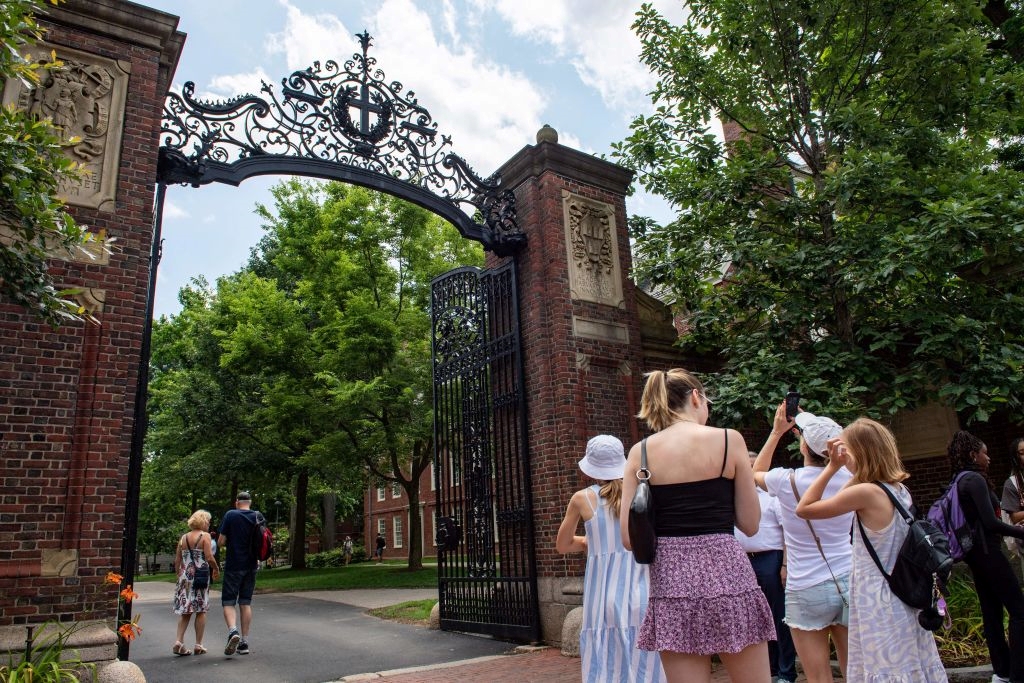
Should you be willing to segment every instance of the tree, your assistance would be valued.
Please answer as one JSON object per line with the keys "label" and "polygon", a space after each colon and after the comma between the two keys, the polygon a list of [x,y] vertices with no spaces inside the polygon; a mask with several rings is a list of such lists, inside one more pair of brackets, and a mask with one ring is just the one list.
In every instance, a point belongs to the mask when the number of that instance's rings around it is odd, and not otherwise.
{"label": "tree", "polygon": [[[1024,249],[1024,197],[1019,168],[1008,161],[1022,131],[1022,69],[1007,51],[990,48],[1001,38],[974,1],[909,2],[833,0],[813,4],[769,0],[690,1],[687,23],[673,26],[649,6],[643,7],[634,26],[643,41],[643,59],[658,77],[652,115],[635,118],[630,137],[616,147],[615,156],[638,171],[641,184],[672,202],[679,216],[666,226],[633,220],[638,279],[664,290],[688,321],[683,343],[692,349],[721,356],[722,370],[714,378],[724,419],[736,424],[795,385],[819,407],[842,418],[864,413],[878,418],[937,399],[971,420],[986,421],[995,409],[1020,409],[1024,395],[1024,291],[1020,271]],[[727,145],[710,132],[709,121],[716,116],[741,135]]]}
{"label": "tree", "polygon": [[[47,269],[47,257],[53,253],[79,249],[95,238],[76,224],[58,195],[60,183],[67,181],[76,182],[82,175],[81,168],[64,153],[62,133],[49,119],[37,120],[25,112],[11,107],[0,107],[0,299],[18,304],[53,324],[82,317],[84,308],[68,298],[75,290],[58,291]],[[56,59],[47,64],[34,63],[22,56],[19,50],[40,40],[42,31],[32,14],[42,5],[38,0],[9,0],[0,5],[0,82],[18,78],[28,86],[40,83],[40,73],[62,66]]]}
{"label": "tree", "polygon": [[454,264],[475,265],[482,263],[482,251],[478,244],[466,242],[448,223],[411,204],[386,195],[334,183],[323,186],[293,181],[274,187],[275,211],[260,206],[269,233],[251,258],[250,269],[274,279],[309,311],[312,333],[319,341],[320,380],[338,420],[335,429],[312,452],[325,459],[340,453],[361,464],[373,479],[397,483],[405,490],[410,507],[409,568],[418,570],[422,562],[422,538],[414,531],[420,529],[419,478],[433,462],[430,349],[429,282]]}
{"label": "tree", "polygon": [[[457,264],[480,264],[481,247],[468,244],[449,224],[419,208],[385,195],[336,184],[310,184],[295,180],[273,187],[274,207],[258,207],[267,231],[244,270],[219,280],[214,292],[200,280],[181,291],[182,313],[155,326],[150,405],[152,420],[148,443],[156,464],[176,473],[180,496],[214,482],[221,488],[262,482],[265,491],[290,481],[294,503],[289,552],[293,568],[303,568],[309,497],[337,491],[342,510],[359,502],[368,477],[400,483],[410,499],[410,530],[419,530],[418,478],[433,461],[429,316],[429,280]],[[422,547],[418,533],[411,533],[409,567],[421,567]]]}

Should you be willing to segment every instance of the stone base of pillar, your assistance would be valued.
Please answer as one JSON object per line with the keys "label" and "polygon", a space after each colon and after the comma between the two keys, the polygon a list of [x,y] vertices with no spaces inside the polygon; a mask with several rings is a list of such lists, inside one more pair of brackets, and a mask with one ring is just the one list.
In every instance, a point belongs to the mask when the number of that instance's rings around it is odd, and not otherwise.
{"label": "stone base of pillar", "polygon": [[[33,643],[38,647],[53,640],[57,633],[67,634],[63,649],[75,652],[78,659],[85,663],[94,663],[98,667],[116,659],[117,653],[117,637],[107,621],[95,621],[72,624],[56,624],[52,622],[33,625]],[[0,626],[0,661],[11,661],[19,663],[23,660],[28,634],[26,625]]]}
{"label": "stone base of pillar", "polygon": [[[540,610],[541,632],[541,639],[544,643],[557,646],[563,645],[563,626],[569,613],[583,603],[583,577],[538,577],[538,594]],[[578,630],[576,636],[578,650]]]}

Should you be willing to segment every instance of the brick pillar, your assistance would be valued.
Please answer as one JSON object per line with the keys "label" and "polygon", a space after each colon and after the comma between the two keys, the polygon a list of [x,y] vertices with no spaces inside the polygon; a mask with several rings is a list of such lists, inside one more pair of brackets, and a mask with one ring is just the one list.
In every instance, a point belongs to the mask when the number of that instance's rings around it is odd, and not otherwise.
{"label": "brick pillar", "polygon": [[602,432],[618,436],[628,449],[639,437],[638,420],[642,355],[636,296],[630,279],[631,258],[626,223],[625,195],[633,174],[621,167],[558,144],[556,131],[546,126],[538,133],[538,144],[525,147],[500,169],[503,184],[515,190],[519,224],[528,236],[528,245],[519,257],[519,283],[529,451],[531,468],[542,639],[558,643],[565,614],[582,601],[583,555],[560,556],[554,547],[557,530],[571,495],[585,484],[577,465],[589,438]]}
{"label": "brick pillar", "polygon": [[[45,41],[31,50],[39,57],[53,51],[65,64],[64,73],[28,92],[21,83],[6,83],[3,103],[46,111],[57,88],[75,100],[73,132],[83,140],[71,154],[93,172],[82,185],[64,188],[70,211],[78,222],[113,239],[112,252],[90,259],[55,253],[50,266],[58,286],[81,288],[80,300],[99,322],[67,324],[55,332],[16,306],[0,302],[0,423],[4,424],[0,445],[3,490],[0,508],[0,628],[16,634],[10,642],[24,642],[25,630],[18,625],[52,620],[81,622],[96,619],[110,626],[116,613],[116,590],[102,584],[107,571],[120,571],[126,487],[138,373],[148,291],[159,124],[164,100],[184,41],[175,16],[121,0],[67,0],[40,18],[47,31]],[[112,637],[106,649],[87,658],[112,659]]]}

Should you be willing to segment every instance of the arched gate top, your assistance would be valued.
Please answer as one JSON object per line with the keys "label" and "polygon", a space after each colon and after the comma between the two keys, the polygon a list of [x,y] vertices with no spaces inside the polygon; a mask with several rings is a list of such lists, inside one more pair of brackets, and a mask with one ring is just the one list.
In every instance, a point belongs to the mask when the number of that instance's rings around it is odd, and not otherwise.
{"label": "arched gate top", "polygon": [[216,182],[236,184],[255,175],[290,174],[339,180],[386,192],[418,204],[451,221],[464,236],[478,241],[498,255],[512,254],[523,246],[527,238],[517,225],[514,194],[502,185],[498,173],[483,180],[451,148],[451,137],[439,134],[431,115],[399,81],[386,82],[384,73],[368,53],[372,38],[366,32],[357,35],[362,49],[340,67],[333,59],[282,78],[280,95],[264,81],[260,96],[247,94],[222,103],[196,100],[194,82],[186,82],[180,94],[172,93],[166,99],[162,122],[158,180],[167,183],[186,183],[196,186]]}

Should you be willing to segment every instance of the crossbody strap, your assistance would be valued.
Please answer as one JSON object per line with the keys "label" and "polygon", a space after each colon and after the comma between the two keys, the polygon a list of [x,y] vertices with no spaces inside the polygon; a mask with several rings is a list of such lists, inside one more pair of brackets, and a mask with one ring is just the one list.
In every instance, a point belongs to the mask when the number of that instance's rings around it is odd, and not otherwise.
{"label": "crossbody strap", "polygon": [[[828,569],[839,594],[845,607],[849,605],[844,594],[825,554],[819,538],[814,529],[809,519],[804,519],[814,540],[819,553],[824,561]],[[801,498],[797,489],[795,481],[795,471],[791,470],[789,478],[790,484],[796,500],[798,504]]]}

